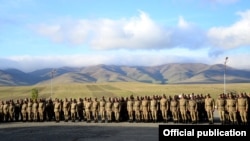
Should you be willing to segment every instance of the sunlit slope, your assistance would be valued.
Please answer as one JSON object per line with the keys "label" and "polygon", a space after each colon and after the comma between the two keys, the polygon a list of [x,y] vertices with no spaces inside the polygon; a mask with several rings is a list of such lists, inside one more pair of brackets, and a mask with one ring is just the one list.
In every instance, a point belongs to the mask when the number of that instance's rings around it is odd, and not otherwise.
{"label": "sunlit slope", "polygon": [[[171,95],[182,94],[180,93],[189,94],[193,93],[196,94],[201,94],[205,95],[205,94],[209,93],[213,96],[217,96],[218,94],[223,93],[224,88],[224,84],[165,84],[163,85],[159,84],[155,84],[132,82],[122,82],[88,83],[79,83],[59,84],[55,84],[51,83],[34,85],[30,86],[0,86],[0,99],[8,99],[31,98],[31,90],[34,88],[38,89],[39,93],[39,98],[50,98],[48,97],[57,98],[62,98],[97,97],[99,98],[103,96],[106,97],[127,97],[133,94],[135,96],[141,96],[150,95],[148,96],[157,95],[163,95],[161,94]],[[226,88],[227,92],[245,92],[250,93],[250,83],[233,83],[231,84],[226,84]]]}

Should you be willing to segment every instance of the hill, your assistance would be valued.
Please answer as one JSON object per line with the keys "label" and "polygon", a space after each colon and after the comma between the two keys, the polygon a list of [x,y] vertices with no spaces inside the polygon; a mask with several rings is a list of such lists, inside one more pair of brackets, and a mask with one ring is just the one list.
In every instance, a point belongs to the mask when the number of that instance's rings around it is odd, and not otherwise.
{"label": "hill", "polygon": [[[55,83],[88,83],[111,82],[139,82],[159,84],[187,84],[204,83],[202,84],[211,83],[223,83],[224,79],[224,66],[221,64],[210,65],[198,63],[173,63],[156,66],[127,66],[105,65],[99,65],[83,67],[79,68],[67,67],[56,68],[56,72],[52,78],[51,76],[52,68],[46,68],[26,73],[16,69],[10,69],[0,70],[0,85],[9,86],[33,85],[37,84],[48,83],[52,81]],[[242,70],[230,67],[227,67],[226,72],[226,81],[229,83],[246,83],[250,82],[250,70]]]}

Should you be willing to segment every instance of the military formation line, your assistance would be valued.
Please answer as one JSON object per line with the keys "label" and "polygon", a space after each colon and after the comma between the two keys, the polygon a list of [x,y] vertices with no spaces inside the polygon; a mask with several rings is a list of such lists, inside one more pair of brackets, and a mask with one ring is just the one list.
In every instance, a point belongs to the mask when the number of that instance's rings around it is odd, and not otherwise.
{"label": "military formation line", "polygon": [[83,121],[88,123],[93,122],[97,123],[99,122],[103,123],[118,122],[134,122],[138,123],[143,122],[150,122],[154,123],[159,122],[168,123],[166,122],[183,123],[190,123],[194,124],[206,122],[210,124],[214,124],[214,111],[217,110],[221,124],[235,124],[246,125],[249,121],[249,110],[250,94],[244,93],[234,94],[230,93],[228,94],[219,94],[217,98],[213,98],[208,94],[203,96],[202,94],[183,94],[171,96],[164,95],[166,94],[149,96],[135,96],[131,95],[130,97],[111,97],[105,98],[104,95],[101,99],[88,97],[75,99],[71,98],[59,99],[57,98],[53,99],[30,99],[8,100],[0,102],[0,122],[34,122],[53,121],[57,122],[64,121],[80,122]]}

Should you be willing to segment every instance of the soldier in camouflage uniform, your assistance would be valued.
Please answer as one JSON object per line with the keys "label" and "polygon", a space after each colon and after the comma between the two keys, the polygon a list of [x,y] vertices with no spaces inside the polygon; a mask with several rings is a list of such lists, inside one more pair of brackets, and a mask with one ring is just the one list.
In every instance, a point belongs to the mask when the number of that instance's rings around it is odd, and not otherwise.
{"label": "soldier in camouflage uniform", "polygon": [[7,122],[9,121],[9,101],[6,100],[4,103],[3,107],[4,121]]}
{"label": "soldier in camouflage uniform", "polygon": [[187,110],[188,102],[185,96],[183,95],[185,94],[183,94],[179,96],[180,100],[179,98],[179,106],[181,118],[181,120],[183,123],[187,123],[188,122],[187,119]]}
{"label": "soldier in camouflage uniform", "polygon": [[241,121],[243,125],[246,125],[248,123],[248,119],[247,115],[248,109],[249,106],[247,105],[249,104],[248,101],[247,97],[242,93],[238,96],[240,97],[237,99],[237,104],[238,104],[237,106],[240,116]]}
{"label": "soldier in camouflage uniform", "polygon": [[127,101],[127,109],[129,118],[129,122],[133,122],[134,118],[133,113],[133,106],[134,102],[133,97],[130,97]]}
{"label": "soldier in camouflage uniform", "polygon": [[173,98],[173,99],[170,100],[170,110],[172,114],[172,118],[174,123],[178,123],[180,121],[179,112],[179,102],[178,97],[176,94]]}
{"label": "soldier in camouflage uniform", "polygon": [[3,108],[4,102],[2,101],[0,101],[0,122],[3,122],[4,121],[4,117]]}
{"label": "soldier in camouflage uniform", "polygon": [[141,122],[141,115],[142,117],[141,112],[141,101],[139,96],[138,95],[134,102],[133,106],[133,110],[135,114],[135,121],[137,122]]}
{"label": "soldier in camouflage uniform", "polygon": [[45,114],[44,116],[45,110],[45,101],[43,99],[39,99],[38,106],[38,113],[39,121],[43,122],[44,120]]}
{"label": "soldier in camouflage uniform", "polygon": [[22,120],[21,111],[21,100],[16,100],[14,111],[15,112],[14,116],[15,114],[15,121],[17,121]]}
{"label": "soldier in camouflage uniform", "polygon": [[27,108],[28,104],[27,106],[27,100],[24,100],[21,108],[22,118],[23,116],[23,122],[26,122],[28,120],[27,113]]}
{"label": "soldier in camouflage uniform", "polygon": [[113,107],[113,112],[115,117],[115,121],[118,122],[120,122],[120,118],[121,104],[118,98],[114,98]]}
{"label": "soldier in camouflage uniform", "polygon": [[192,95],[189,100],[188,103],[188,110],[190,114],[192,124],[198,123],[197,122],[197,111],[198,105],[194,95]]}
{"label": "soldier in camouflage uniform", "polygon": [[229,96],[226,102],[226,106],[229,114],[229,119],[231,124],[238,124],[237,117],[237,109],[238,109],[237,107],[238,103],[237,105],[237,100],[233,94],[229,94]]}
{"label": "soldier in camouflage uniform", "polygon": [[66,97],[63,102],[63,108],[64,120],[65,122],[69,122],[68,121],[70,117],[70,104],[71,104]]}
{"label": "soldier in camouflage uniform", "polygon": [[10,100],[9,105],[8,109],[9,107],[8,113],[9,111],[9,117],[10,121],[14,121],[15,117],[15,105],[13,100]]}
{"label": "soldier in camouflage uniform", "polygon": [[152,120],[154,123],[157,122],[158,118],[158,113],[157,112],[159,108],[158,106],[158,102],[155,96],[153,96],[149,102],[151,114]]}
{"label": "soldier in camouflage uniform", "polygon": [[77,109],[77,104],[76,99],[73,99],[71,103],[70,110],[71,115],[70,118],[71,116],[71,121],[74,122],[75,122],[77,115],[76,113]]}
{"label": "soldier in camouflage uniform", "polygon": [[99,112],[101,118],[101,122],[104,123],[105,121],[106,113],[105,109],[106,101],[104,97],[105,96],[103,96],[100,101],[100,105]]}
{"label": "soldier in camouflage uniform", "polygon": [[167,122],[168,120],[168,113],[169,105],[168,100],[165,94],[164,94],[160,100],[160,109],[162,117],[164,122]]}
{"label": "soldier in camouflage uniform", "polygon": [[218,112],[221,124],[224,125],[226,122],[225,114],[226,108],[226,100],[223,94],[220,94],[218,98],[216,100],[216,105],[215,103],[216,107],[216,108]]}
{"label": "soldier in camouflage uniform", "polygon": [[27,114],[28,118],[28,121],[33,121],[33,117],[32,106],[33,102],[32,99],[28,99],[27,108],[26,110],[28,115]]}
{"label": "soldier in camouflage uniform", "polygon": [[38,121],[38,103],[37,99],[35,99],[32,105],[33,121]]}
{"label": "soldier in camouflage uniform", "polygon": [[54,105],[55,121],[58,122],[60,121],[60,114],[62,107],[61,103],[58,98],[57,100],[56,98]]}
{"label": "soldier in camouflage uniform", "polygon": [[105,109],[107,118],[107,122],[109,123],[112,122],[112,114],[113,102],[110,96],[107,102],[106,101]]}
{"label": "soldier in camouflage uniform", "polygon": [[209,95],[211,94],[207,94],[206,98],[205,99],[205,108],[207,115],[209,124],[213,124],[214,122],[214,114],[215,104],[215,100]]}
{"label": "soldier in camouflage uniform", "polygon": [[77,115],[78,121],[80,121],[84,119],[84,116],[83,111],[84,107],[83,100],[80,98],[78,98],[77,105]]}
{"label": "soldier in camouflage uniform", "polygon": [[95,123],[99,122],[98,121],[98,114],[99,116],[98,112],[99,114],[100,103],[97,99],[96,96],[93,101],[91,106],[92,112],[92,116],[94,120]]}
{"label": "soldier in camouflage uniform", "polygon": [[85,100],[85,109],[86,115],[87,123],[90,123],[92,118],[91,119],[92,116],[91,111],[92,113],[91,109],[92,105],[92,101],[91,98],[88,98],[86,102]]}
{"label": "soldier in camouflage uniform", "polygon": [[149,98],[147,96],[143,96],[145,97],[143,98],[141,103],[142,113],[142,120],[145,122],[149,122],[149,118],[150,104]]}

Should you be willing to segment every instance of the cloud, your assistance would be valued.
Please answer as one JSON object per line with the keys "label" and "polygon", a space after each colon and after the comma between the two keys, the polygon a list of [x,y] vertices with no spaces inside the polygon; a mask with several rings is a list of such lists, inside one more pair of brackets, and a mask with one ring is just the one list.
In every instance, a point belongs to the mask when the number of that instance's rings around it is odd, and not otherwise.
{"label": "cloud", "polygon": [[30,72],[39,69],[49,68],[70,67],[81,67],[95,65],[103,64],[110,65],[116,65],[139,66],[153,66],[160,65],[168,63],[195,63],[218,64],[222,64],[226,56],[230,57],[229,58],[228,66],[229,66],[241,69],[250,69],[250,67],[248,59],[250,55],[250,52],[235,51],[227,52],[220,52],[218,51],[220,55],[216,55],[210,56],[205,53],[210,52],[210,48],[206,48],[198,49],[195,51],[189,49],[181,48],[173,48],[166,50],[135,50],[131,52],[130,50],[113,50],[102,52],[97,52],[85,54],[63,55],[58,55],[36,56],[32,55],[18,56],[14,56],[10,57],[0,58],[0,69],[12,68],[16,68],[26,72]]}
{"label": "cloud", "polygon": [[[154,50],[134,51],[132,52],[128,50],[111,51],[96,53],[98,52],[86,54],[63,55],[59,55],[37,56],[28,55],[22,56],[14,56],[6,58],[0,58],[1,69],[10,68],[17,68],[24,71],[29,72],[37,69],[50,68],[55,68],[67,66],[70,67],[80,67],[94,65],[102,64],[113,65],[122,65],[135,66],[133,65],[146,66],[161,65],[166,63],[181,62],[190,62],[195,61],[193,57],[197,58],[201,57],[199,55],[191,51],[187,51],[186,49],[171,49],[167,51],[165,50],[160,51]],[[179,53],[175,56],[174,52],[186,52],[184,53]]]}
{"label": "cloud", "polygon": [[244,12],[240,12],[236,13],[241,17],[241,19],[232,25],[227,27],[214,27],[209,30],[207,34],[210,42],[212,46],[219,47],[225,49],[230,49],[239,47],[244,46],[249,46],[250,44],[250,35],[248,31],[250,31],[250,10]]}
{"label": "cloud", "polygon": [[189,49],[196,49],[203,48],[205,47],[207,43],[206,38],[206,32],[194,24],[186,21],[181,15],[179,18],[177,27],[170,29],[171,31],[171,39],[170,43],[171,43],[173,47],[181,47]]}
{"label": "cloud", "polygon": [[224,54],[229,50],[232,50],[236,48],[247,48],[250,44],[250,34],[245,31],[250,31],[250,10],[236,13],[240,16],[240,19],[231,25],[223,27],[212,27],[206,30],[200,28],[194,23],[187,21],[183,16],[179,16],[176,26],[167,26],[161,25],[153,20],[148,14],[142,11],[139,11],[139,15],[134,17],[118,19],[118,20],[104,18],[102,19],[85,19],[75,20],[69,19],[51,24],[45,24],[33,25],[33,29],[38,33],[43,36],[50,39],[54,42],[59,43],[64,43],[83,46],[102,51],[114,50],[118,51],[123,49],[136,51],[138,50],[143,51],[150,51],[155,50],[159,51],[164,50],[168,50],[181,48],[198,52],[202,49],[207,49],[207,52],[203,52],[203,55],[206,55],[212,58],[217,58]]}
{"label": "cloud", "polygon": [[85,19],[77,20],[72,20],[60,23],[54,24],[42,24],[33,26],[34,30],[41,35],[50,39],[55,42],[62,43],[67,43],[77,45],[86,44],[91,47],[95,49],[101,50],[116,49],[162,49],[180,47],[190,48],[192,49],[196,48],[200,48],[204,42],[205,34],[202,30],[196,27],[195,25],[188,22],[182,17],[180,16],[178,24],[176,27],[167,27],[159,24],[152,20],[149,15],[142,11],[139,11],[139,16],[133,17],[127,19],[125,18],[117,20],[109,19],[101,19],[89,20]]}

